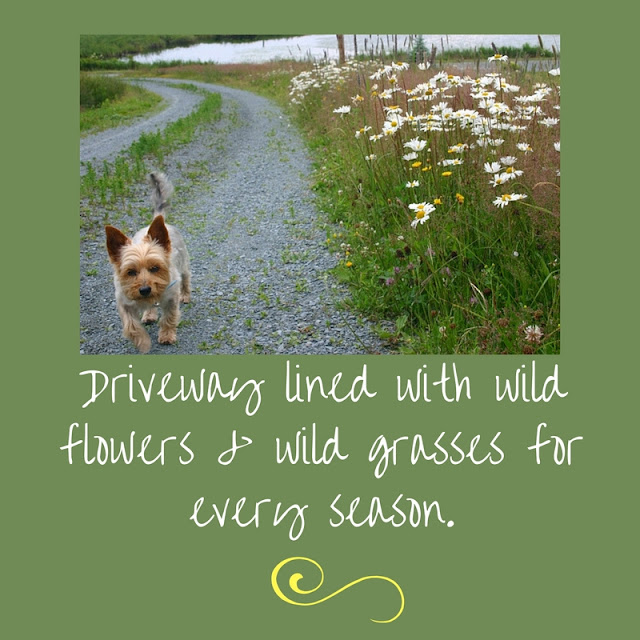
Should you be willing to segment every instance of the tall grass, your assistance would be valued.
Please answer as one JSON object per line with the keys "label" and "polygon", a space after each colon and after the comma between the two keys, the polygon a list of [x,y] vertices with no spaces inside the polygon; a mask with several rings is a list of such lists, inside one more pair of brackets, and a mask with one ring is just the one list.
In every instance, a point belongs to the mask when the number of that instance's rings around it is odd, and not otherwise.
{"label": "tall grass", "polygon": [[127,84],[120,79],[110,76],[93,75],[82,73],[80,75],[80,107],[85,109],[99,107],[107,101],[113,101],[123,96],[127,89]]}

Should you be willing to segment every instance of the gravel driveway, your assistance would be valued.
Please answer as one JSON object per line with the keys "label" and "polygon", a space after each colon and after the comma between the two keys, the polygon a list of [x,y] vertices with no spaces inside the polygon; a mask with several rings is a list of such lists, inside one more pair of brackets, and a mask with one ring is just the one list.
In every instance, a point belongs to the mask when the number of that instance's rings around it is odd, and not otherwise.
{"label": "gravel driveway", "polygon": [[[166,158],[164,170],[177,188],[166,218],[182,230],[191,254],[193,301],[183,307],[176,345],[158,345],[156,325],[149,326],[153,354],[357,354],[389,352],[367,321],[338,308],[345,291],[328,272],[337,262],[326,248],[326,216],[316,208],[311,187],[311,161],[300,137],[279,108],[266,99],[250,93],[221,86],[191,83],[222,95],[222,119],[201,127],[195,141]],[[101,229],[104,223],[113,224],[129,234],[149,223],[151,212],[148,184],[141,184],[116,214],[80,203],[84,212],[92,220],[95,233],[83,230],[80,245],[80,351],[84,354],[136,354],[135,348],[121,336],[121,326],[114,300],[112,276]],[[128,147],[146,126],[160,127],[196,108],[197,94],[170,87],[170,81],[144,84],[172,100],[169,108],[142,123],[82,139],[82,157],[113,159],[119,150]]]}

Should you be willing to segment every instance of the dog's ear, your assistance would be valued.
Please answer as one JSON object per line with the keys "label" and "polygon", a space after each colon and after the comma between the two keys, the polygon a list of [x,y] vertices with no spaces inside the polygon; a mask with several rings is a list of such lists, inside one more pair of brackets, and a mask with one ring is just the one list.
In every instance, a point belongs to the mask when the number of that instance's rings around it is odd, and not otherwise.
{"label": "dog's ear", "polygon": [[167,253],[171,250],[171,243],[168,231],[164,221],[164,217],[161,215],[154,216],[154,218],[148,230],[148,237],[157,242],[161,246],[162,246]]}
{"label": "dog's ear", "polygon": [[113,226],[107,225],[105,227],[107,246],[107,250],[111,261],[115,263],[119,261],[122,248],[132,241],[122,232]]}

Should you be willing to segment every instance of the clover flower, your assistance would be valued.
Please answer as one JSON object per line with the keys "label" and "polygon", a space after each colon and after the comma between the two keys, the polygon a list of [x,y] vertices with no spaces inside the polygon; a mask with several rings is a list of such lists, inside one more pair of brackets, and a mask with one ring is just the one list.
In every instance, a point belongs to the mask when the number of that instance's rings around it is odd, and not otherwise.
{"label": "clover flower", "polygon": [[525,340],[536,344],[540,343],[544,335],[543,331],[541,329],[538,325],[530,325],[524,328],[525,336]]}

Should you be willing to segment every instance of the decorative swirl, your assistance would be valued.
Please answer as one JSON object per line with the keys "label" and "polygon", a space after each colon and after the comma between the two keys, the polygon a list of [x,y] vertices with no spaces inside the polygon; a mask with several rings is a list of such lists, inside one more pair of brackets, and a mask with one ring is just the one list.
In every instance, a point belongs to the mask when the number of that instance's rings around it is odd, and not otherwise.
{"label": "decorative swirl", "polygon": [[324,581],[324,573],[320,565],[315,561],[306,557],[291,557],[282,561],[273,569],[271,577],[272,588],[279,598],[290,604],[298,606],[313,606],[326,601],[349,588],[363,581],[374,579],[378,579],[386,581],[395,586],[400,595],[401,601],[400,608],[395,616],[387,620],[376,620],[372,619],[372,622],[379,623],[389,623],[394,621],[400,616],[404,609],[405,601],[403,592],[397,582],[390,578],[383,576],[366,576],[353,581],[325,597],[313,602],[297,602],[291,599],[284,594],[278,585],[277,578],[280,571],[285,565],[293,561],[300,560],[312,563],[320,572],[320,580],[316,587],[309,590],[304,590],[299,587],[298,583],[304,576],[300,573],[293,573],[289,579],[289,587],[296,593],[304,595],[312,593],[321,587]]}

